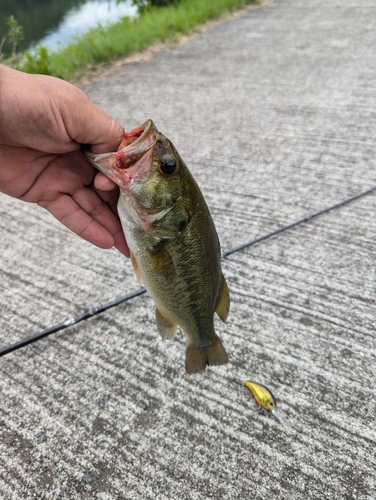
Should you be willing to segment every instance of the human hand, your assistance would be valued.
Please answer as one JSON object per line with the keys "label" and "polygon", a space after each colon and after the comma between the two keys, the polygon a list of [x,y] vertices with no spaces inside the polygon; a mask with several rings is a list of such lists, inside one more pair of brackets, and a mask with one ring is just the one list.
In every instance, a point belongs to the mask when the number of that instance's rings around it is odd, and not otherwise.
{"label": "human hand", "polygon": [[23,201],[36,203],[47,210],[63,224],[84,239],[101,248],[110,248],[114,246],[125,255],[129,257],[129,252],[116,211],[118,188],[108,179],[93,168],[81,152],[81,144],[89,144],[93,152],[102,153],[116,150],[124,135],[124,128],[104,111],[92,103],[86,95],[76,87],[56,78],[40,75],[30,75],[0,65],[0,191]]}

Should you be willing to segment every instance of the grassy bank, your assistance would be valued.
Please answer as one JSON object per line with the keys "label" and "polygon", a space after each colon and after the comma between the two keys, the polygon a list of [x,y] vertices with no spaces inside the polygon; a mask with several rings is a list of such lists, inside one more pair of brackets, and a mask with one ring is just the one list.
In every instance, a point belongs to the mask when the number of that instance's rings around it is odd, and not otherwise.
{"label": "grassy bank", "polygon": [[105,28],[101,27],[92,30],[63,49],[51,52],[41,46],[34,55],[26,53],[17,68],[23,71],[34,73],[43,73],[53,75],[67,80],[71,80],[81,74],[89,67],[104,62],[116,59],[144,49],[159,41],[165,42],[174,39],[180,34],[188,34],[200,25],[209,20],[217,18],[225,12],[243,7],[252,3],[257,3],[257,0],[182,0],[178,3],[164,8],[150,7],[134,20],[124,19],[118,23]]}

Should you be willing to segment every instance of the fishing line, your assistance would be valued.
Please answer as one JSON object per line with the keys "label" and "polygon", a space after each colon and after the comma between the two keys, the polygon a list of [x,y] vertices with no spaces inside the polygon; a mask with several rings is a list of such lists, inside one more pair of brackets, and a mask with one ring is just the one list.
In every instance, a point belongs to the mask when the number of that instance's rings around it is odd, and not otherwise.
{"label": "fishing line", "polygon": [[[143,287],[122,297],[98,307],[94,307],[90,310],[81,314],[24,339],[12,345],[5,347],[0,350],[0,357],[26,346],[52,334],[65,329],[84,320],[86,320],[111,308],[115,307],[145,293],[146,289]],[[241,245],[237,246],[222,253],[222,258],[225,258],[232,254],[256,244],[311,220],[330,211],[350,203],[375,191],[376,186],[333,205],[308,215],[292,223]]]}
{"label": "fishing line", "polygon": [[250,246],[265,240],[280,233],[284,232],[296,226],[306,222],[314,218],[319,216],[332,210],[343,206],[349,203],[367,195],[375,191],[376,190],[376,186],[375,186],[367,190],[344,200],[338,203],[308,215],[288,225],[266,234],[247,243],[240,245],[222,253],[222,257],[226,257],[232,254]]}
{"label": "fishing line", "polygon": [[1,357],[22,347],[26,346],[52,334],[62,330],[107,310],[129,300],[146,292],[146,289],[143,287],[120,298],[105,304],[98,307],[94,307],[90,310],[75,317],[68,319],[65,321],[24,339],[16,343],[1,349],[0,352],[0,357]]}

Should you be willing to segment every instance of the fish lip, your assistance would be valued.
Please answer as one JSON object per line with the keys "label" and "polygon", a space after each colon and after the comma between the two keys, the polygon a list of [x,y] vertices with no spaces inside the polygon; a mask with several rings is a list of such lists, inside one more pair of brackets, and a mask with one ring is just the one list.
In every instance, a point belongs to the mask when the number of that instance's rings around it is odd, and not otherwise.
{"label": "fish lip", "polygon": [[90,160],[95,163],[99,160],[105,158],[106,158],[114,154],[114,152],[98,154],[99,153],[94,153],[90,150],[88,146],[82,146],[81,150],[84,155]]}
{"label": "fish lip", "polygon": [[[94,153],[90,150],[90,146],[86,145],[82,146],[81,150],[86,157],[90,160],[97,165],[98,161],[105,159],[121,151],[129,150],[145,140],[147,136],[151,133],[154,128],[156,133],[156,128],[154,123],[150,118],[142,125],[144,128],[142,134],[129,144],[123,148],[117,150],[117,151],[105,153]],[[153,143],[146,148],[143,152],[143,155],[154,146],[155,142],[154,140]],[[132,166],[130,165],[124,169],[128,169]]]}
{"label": "fish lip", "polygon": [[142,142],[150,133],[154,128],[156,132],[156,128],[154,122],[150,119],[149,119],[141,126],[144,126],[144,129],[141,135],[128,145],[121,149],[126,149],[131,146],[133,147],[138,145],[138,143]]}

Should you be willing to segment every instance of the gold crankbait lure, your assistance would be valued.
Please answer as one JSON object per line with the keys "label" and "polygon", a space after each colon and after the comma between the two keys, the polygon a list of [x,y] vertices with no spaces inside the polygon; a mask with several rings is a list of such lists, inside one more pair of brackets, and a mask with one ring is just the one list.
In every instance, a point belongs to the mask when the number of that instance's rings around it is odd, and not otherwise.
{"label": "gold crankbait lure", "polygon": [[276,400],[270,390],[261,384],[253,381],[247,381],[243,383],[249,390],[252,394],[257,404],[258,404],[263,408],[270,411],[273,415],[282,425],[286,433],[290,434],[292,432],[292,428],[290,424],[282,412],[282,411],[276,408],[277,404]]}

